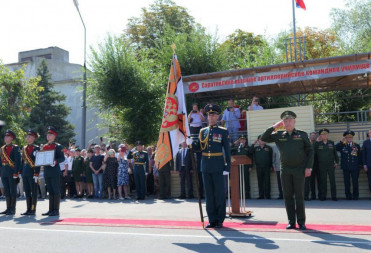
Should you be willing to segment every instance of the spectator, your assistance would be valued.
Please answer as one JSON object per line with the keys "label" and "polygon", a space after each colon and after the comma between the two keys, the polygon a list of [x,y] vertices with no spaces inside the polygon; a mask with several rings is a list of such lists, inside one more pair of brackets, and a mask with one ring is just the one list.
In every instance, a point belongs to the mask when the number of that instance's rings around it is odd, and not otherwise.
{"label": "spectator", "polygon": [[[64,199],[66,196],[66,186],[67,182],[68,166],[67,160],[68,158],[68,151],[69,150],[65,149],[63,151],[65,159],[62,163],[59,164],[61,173],[60,176],[61,194],[61,199]],[[41,168],[42,174],[44,174],[43,172],[44,170],[45,169]],[[43,188],[40,184],[40,188],[42,189]],[[45,182],[45,178],[44,180],[44,184]],[[40,173],[41,175],[41,172]],[[42,190],[41,191],[42,193]]]}
{"label": "spectator", "polygon": [[82,156],[80,154],[80,149],[78,148],[76,148],[72,166],[72,171],[73,179],[75,183],[76,192],[77,196],[75,197],[80,198],[82,198],[83,191],[82,184],[82,178],[84,166],[84,160]]}
{"label": "spectator", "polygon": [[93,192],[94,187],[93,186],[93,182],[92,171],[90,167],[89,166],[90,161],[94,154],[93,150],[91,149],[89,149],[87,153],[87,157],[84,162],[84,170],[85,182],[86,192],[87,198],[92,198],[94,193]]}
{"label": "spectator", "polygon": [[260,104],[259,106],[260,101],[259,97],[255,96],[252,99],[251,105],[248,108],[249,111],[263,110],[264,109]]}
{"label": "spectator", "polygon": [[[127,158],[127,147],[128,146],[124,145],[119,148],[119,150],[117,159],[118,161],[118,174],[117,179],[118,177],[117,183],[118,191],[120,200],[126,199],[130,199],[129,192],[129,171],[128,173],[129,168],[129,164]],[[122,187],[124,190],[125,197],[123,199],[122,192]]]}
{"label": "spectator", "polygon": [[179,171],[181,189],[181,193],[179,197],[181,199],[185,199],[186,197],[185,184],[187,180],[188,199],[189,198],[190,199],[194,198],[193,193],[193,189],[192,178],[193,172],[191,156],[191,152],[188,148],[186,142],[181,143],[181,148],[178,152],[176,156],[176,171]]}
{"label": "spectator", "polygon": [[225,126],[229,132],[231,141],[233,143],[237,140],[238,136],[238,129],[240,128],[240,124],[239,120],[240,116],[240,109],[235,107],[234,100],[230,99],[229,101],[228,99],[228,106],[224,111],[221,124],[224,125],[225,123]]}
{"label": "spectator", "polygon": [[104,156],[100,154],[101,150],[100,146],[95,144],[94,149],[95,154],[94,155],[91,159],[89,165],[90,169],[91,169],[93,174],[92,174],[94,186],[94,197],[97,198],[102,198],[103,188],[103,164]]}
{"label": "spectator", "polygon": [[115,156],[115,152],[113,149],[109,149],[104,159],[104,162],[106,165],[104,172],[103,180],[104,188],[107,189],[108,197],[108,199],[111,199],[111,190],[113,193],[113,199],[116,199],[117,176],[118,172],[118,162],[116,157]]}
{"label": "spectator", "polygon": [[188,122],[190,125],[190,132],[192,137],[194,138],[198,138],[199,133],[202,127],[202,124],[205,119],[204,115],[199,111],[198,106],[195,102],[192,107],[192,111],[189,113],[188,118]]}

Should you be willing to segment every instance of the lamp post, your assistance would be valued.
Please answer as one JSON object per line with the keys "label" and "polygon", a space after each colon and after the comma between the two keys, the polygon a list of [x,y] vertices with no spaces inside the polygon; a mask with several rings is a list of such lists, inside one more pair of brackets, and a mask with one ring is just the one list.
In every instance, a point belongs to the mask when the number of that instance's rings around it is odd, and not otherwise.
{"label": "lamp post", "polygon": [[86,97],[87,85],[86,81],[87,77],[86,60],[86,27],[80,12],[77,0],[73,0],[75,6],[78,12],[82,22],[84,30],[84,64],[83,83],[83,94],[82,113],[82,133],[81,142],[83,147],[85,147],[86,127]]}

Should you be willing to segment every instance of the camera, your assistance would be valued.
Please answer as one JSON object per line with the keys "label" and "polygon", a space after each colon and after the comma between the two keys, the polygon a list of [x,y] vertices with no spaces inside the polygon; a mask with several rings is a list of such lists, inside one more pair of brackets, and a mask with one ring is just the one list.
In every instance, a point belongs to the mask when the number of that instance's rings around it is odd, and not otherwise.
{"label": "camera", "polygon": [[194,110],[191,112],[196,113],[197,113],[197,110]]}

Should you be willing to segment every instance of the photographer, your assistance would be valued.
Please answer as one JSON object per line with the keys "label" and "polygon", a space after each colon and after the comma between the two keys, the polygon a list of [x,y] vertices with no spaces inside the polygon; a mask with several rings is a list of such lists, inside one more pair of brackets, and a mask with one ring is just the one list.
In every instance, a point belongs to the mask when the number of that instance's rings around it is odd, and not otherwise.
{"label": "photographer", "polygon": [[188,117],[188,122],[190,125],[190,131],[191,135],[193,138],[197,138],[200,131],[202,127],[202,124],[205,119],[204,115],[199,111],[197,103],[193,104],[192,110],[189,114]]}
{"label": "photographer", "polygon": [[260,105],[258,104],[260,103],[259,100],[260,100],[259,97],[255,96],[254,96],[252,100],[251,104],[248,108],[249,111],[263,110],[264,108]]}
{"label": "photographer", "polygon": [[240,127],[240,121],[239,123],[240,113],[240,109],[235,107],[234,102],[235,101],[231,99],[229,100],[228,101],[228,106],[224,111],[221,123],[226,127],[230,135],[231,141],[232,143],[236,141],[238,137],[238,131]]}

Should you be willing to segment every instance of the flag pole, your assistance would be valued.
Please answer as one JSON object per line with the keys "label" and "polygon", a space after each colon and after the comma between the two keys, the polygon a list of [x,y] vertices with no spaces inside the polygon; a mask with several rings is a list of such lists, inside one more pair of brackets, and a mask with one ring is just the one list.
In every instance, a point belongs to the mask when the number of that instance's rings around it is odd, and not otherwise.
{"label": "flag pole", "polygon": [[[191,154],[192,169],[193,169],[196,179],[196,183],[198,191],[198,202],[200,214],[202,228],[204,228],[204,220],[202,206],[201,202],[199,185],[198,172],[195,161],[193,147],[192,149],[192,145],[189,145],[190,150]],[[176,83],[177,81],[177,76],[176,67],[174,59],[176,46],[175,44],[172,44],[173,54],[172,64],[174,73],[174,78]],[[186,137],[189,138],[189,136]],[[187,141],[186,139],[185,141]]]}
{"label": "flag pole", "polygon": [[296,39],[296,29],[295,14],[295,0],[292,0],[293,16],[293,33],[294,47],[294,51],[295,63],[297,60],[297,54]]}

